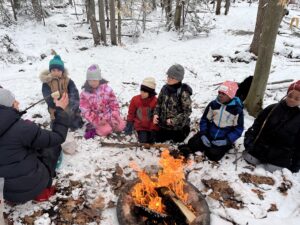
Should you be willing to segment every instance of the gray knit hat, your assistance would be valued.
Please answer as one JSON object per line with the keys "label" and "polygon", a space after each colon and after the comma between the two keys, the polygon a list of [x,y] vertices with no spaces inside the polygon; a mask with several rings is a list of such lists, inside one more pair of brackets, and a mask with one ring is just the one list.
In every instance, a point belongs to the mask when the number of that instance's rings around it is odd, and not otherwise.
{"label": "gray knit hat", "polygon": [[94,64],[90,66],[89,67],[86,74],[86,80],[99,80],[99,82],[102,78],[101,75],[101,71],[98,65],[96,64]]}
{"label": "gray knit hat", "polygon": [[6,89],[0,88],[0,105],[2,105],[8,107],[12,107],[13,104],[15,100],[15,96],[10,91]]}
{"label": "gray knit hat", "polygon": [[170,77],[177,80],[181,82],[183,80],[184,76],[184,70],[183,66],[182,66],[179,64],[174,64],[176,65],[172,65],[168,70],[166,74]]}

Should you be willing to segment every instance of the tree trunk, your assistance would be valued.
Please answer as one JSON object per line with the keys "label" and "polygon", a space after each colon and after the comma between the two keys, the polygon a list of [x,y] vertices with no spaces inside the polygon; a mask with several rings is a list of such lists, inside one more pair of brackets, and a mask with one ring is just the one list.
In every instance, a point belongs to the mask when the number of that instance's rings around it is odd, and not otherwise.
{"label": "tree trunk", "polygon": [[221,1],[223,0],[217,0],[216,11],[216,15],[220,15],[221,11]]}
{"label": "tree trunk", "polygon": [[174,23],[176,30],[179,30],[180,29],[181,21],[182,6],[182,2],[181,0],[177,0],[176,3],[176,7],[174,19]]}
{"label": "tree trunk", "polygon": [[10,0],[13,13],[15,21],[17,21],[16,10],[13,0]]}
{"label": "tree trunk", "polygon": [[146,4],[145,0],[142,0],[142,16],[143,14],[142,19],[142,28],[144,34],[146,27]]}
{"label": "tree trunk", "polygon": [[110,26],[111,44],[113,45],[117,45],[116,30],[115,13],[115,0],[110,0],[110,6],[109,4],[110,12]]}
{"label": "tree trunk", "polygon": [[87,17],[87,23],[89,23],[90,14],[89,9],[90,9],[89,4],[89,0],[85,0],[85,5]]}
{"label": "tree trunk", "polygon": [[20,0],[13,0],[15,10],[16,9],[17,10],[21,8],[21,5]]}
{"label": "tree trunk", "polygon": [[101,39],[104,43],[105,46],[107,44],[106,39],[106,34],[105,19],[104,2],[104,0],[98,0],[99,12],[99,18],[101,34]]}
{"label": "tree trunk", "polygon": [[88,13],[89,20],[94,14],[94,17],[96,13],[95,12],[95,1],[93,0],[87,0],[88,6],[88,11],[89,15]]}
{"label": "tree trunk", "polygon": [[230,6],[230,4],[231,0],[226,0],[225,5],[225,15],[228,15],[229,10]]}
{"label": "tree trunk", "polygon": [[152,10],[155,10],[156,8],[156,0],[152,0]]}
{"label": "tree trunk", "polygon": [[269,1],[267,0],[259,0],[257,15],[255,29],[254,34],[251,45],[250,46],[250,52],[256,55],[257,56],[258,54],[259,42],[263,26],[264,17],[267,6],[266,3]]}
{"label": "tree trunk", "polygon": [[251,116],[256,116],[262,108],[263,100],[264,95],[269,75],[273,54],[277,35],[279,27],[282,17],[284,6],[280,5],[278,0],[269,1],[268,6],[266,10],[264,19],[264,23],[262,31],[258,54],[258,59],[256,65],[253,79],[249,93],[245,101],[245,106]]}
{"label": "tree trunk", "polygon": [[95,15],[91,15],[90,20],[91,27],[94,41],[94,45],[96,46],[100,44],[100,36],[96,20]]}
{"label": "tree trunk", "polygon": [[122,23],[121,16],[121,0],[118,0],[117,4],[118,12],[118,42],[120,46],[121,44],[121,27]]}
{"label": "tree trunk", "polygon": [[34,13],[35,17],[38,22],[42,21],[42,9],[40,3],[39,5],[39,0],[31,0]]}
{"label": "tree trunk", "polygon": [[169,24],[171,20],[172,14],[171,10],[172,12],[172,0],[164,0],[164,6],[166,14],[167,25],[169,25]]}
{"label": "tree trunk", "polygon": [[108,1],[110,0],[105,0],[105,8],[106,16],[107,20],[106,18],[107,24],[107,28],[109,28],[110,21],[109,18],[109,5]]}
{"label": "tree trunk", "polygon": [[73,6],[73,0],[69,0],[69,5]]}

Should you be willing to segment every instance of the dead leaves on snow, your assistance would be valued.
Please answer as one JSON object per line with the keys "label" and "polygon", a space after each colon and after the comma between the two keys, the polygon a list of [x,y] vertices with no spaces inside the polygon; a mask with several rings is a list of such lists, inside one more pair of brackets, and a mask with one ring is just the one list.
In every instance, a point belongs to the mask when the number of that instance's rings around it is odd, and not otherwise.
{"label": "dead leaves on snow", "polygon": [[263,176],[259,176],[247,173],[242,173],[238,175],[242,182],[245,183],[251,183],[256,185],[265,184],[270,185],[274,185],[275,183],[275,181],[270,177]]}

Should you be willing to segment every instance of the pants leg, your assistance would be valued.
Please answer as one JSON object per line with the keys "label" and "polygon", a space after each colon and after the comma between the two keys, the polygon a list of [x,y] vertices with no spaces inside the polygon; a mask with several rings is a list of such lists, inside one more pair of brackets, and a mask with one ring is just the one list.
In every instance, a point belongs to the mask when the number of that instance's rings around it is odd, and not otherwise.
{"label": "pants leg", "polygon": [[165,129],[160,129],[160,130],[156,132],[156,142],[161,142],[161,143],[166,141],[169,140],[170,140],[170,131]]}
{"label": "pants leg", "polygon": [[56,171],[55,171],[58,160],[62,150],[61,146],[60,145],[58,146],[52,147],[39,150],[38,152],[40,161],[45,165],[49,172],[51,180],[50,178],[50,180],[48,186],[51,186],[52,182],[52,177],[53,179],[56,175]]}
{"label": "pants leg", "polygon": [[232,148],[232,146],[231,145],[227,145],[225,146],[212,146],[211,148],[207,148],[204,152],[204,153],[208,158],[209,160],[214,161],[219,161],[228,151],[228,150]]}
{"label": "pants leg", "polygon": [[200,134],[199,132],[197,133],[188,141],[188,145],[193,153],[197,151],[201,151],[202,152],[209,148],[208,147],[204,145],[201,139]]}
{"label": "pants leg", "polygon": [[138,137],[138,141],[141,143],[148,143],[148,136],[147,131],[137,131]]}

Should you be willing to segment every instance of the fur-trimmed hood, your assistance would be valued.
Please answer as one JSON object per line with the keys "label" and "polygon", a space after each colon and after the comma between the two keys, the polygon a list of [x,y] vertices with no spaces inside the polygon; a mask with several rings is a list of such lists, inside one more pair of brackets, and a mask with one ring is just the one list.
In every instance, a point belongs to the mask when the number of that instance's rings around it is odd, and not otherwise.
{"label": "fur-trimmed hood", "polygon": [[[49,71],[50,70],[45,70],[41,72],[39,76],[40,79],[42,83],[47,83],[51,81],[52,81],[53,77]],[[65,68],[64,72],[63,73],[63,77],[67,79],[69,79],[69,73],[67,69]]]}

